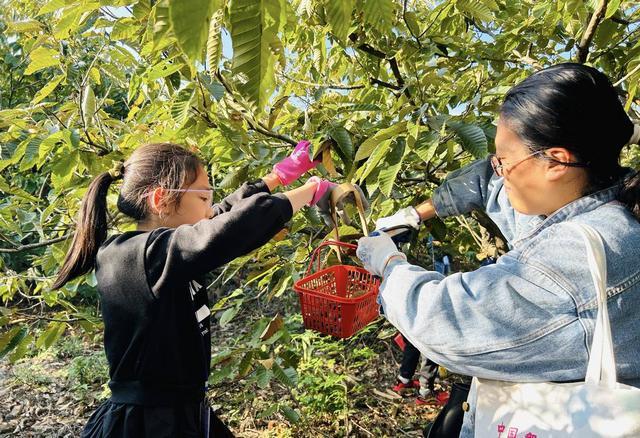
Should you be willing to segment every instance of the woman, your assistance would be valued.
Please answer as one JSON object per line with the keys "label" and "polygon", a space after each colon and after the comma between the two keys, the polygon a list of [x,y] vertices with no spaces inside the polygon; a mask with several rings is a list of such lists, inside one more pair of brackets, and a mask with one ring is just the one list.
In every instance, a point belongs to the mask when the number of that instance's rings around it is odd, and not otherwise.
{"label": "woman", "polygon": [[[606,248],[608,301],[619,381],[640,388],[640,175],[619,166],[620,151],[627,143],[638,143],[640,131],[627,116],[609,79],[593,67],[566,63],[537,72],[509,91],[501,108],[496,137],[496,154],[453,173],[435,193],[433,199],[414,210],[410,207],[379,221],[380,227],[404,223],[414,225],[436,214],[440,217],[467,213],[475,209],[485,210],[509,240],[510,250],[495,263],[467,273],[457,273],[447,277],[409,264],[387,235],[360,239],[358,253],[367,268],[384,278],[379,295],[385,316],[426,356],[455,372],[490,379],[525,382],[584,380],[597,310],[596,298],[581,237],[566,223],[577,222],[590,225],[601,234]],[[473,413],[476,396],[472,388],[460,437],[473,437]]]}

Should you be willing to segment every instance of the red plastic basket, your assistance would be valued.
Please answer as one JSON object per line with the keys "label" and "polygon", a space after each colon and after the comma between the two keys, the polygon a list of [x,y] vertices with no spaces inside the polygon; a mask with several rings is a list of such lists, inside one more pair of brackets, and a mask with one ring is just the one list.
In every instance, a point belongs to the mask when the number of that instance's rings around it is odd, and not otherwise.
{"label": "red plastic basket", "polygon": [[[355,250],[358,246],[338,241],[325,241],[313,252],[309,266],[304,277],[294,284],[294,290],[298,293],[305,328],[312,329],[322,333],[341,338],[348,338],[364,327],[378,316],[378,306],[376,300],[381,280],[363,268],[341,264],[321,269],[321,263],[318,255],[323,247],[334,246]],[[318,258],[317,272],[311,274],[315,258]]]}

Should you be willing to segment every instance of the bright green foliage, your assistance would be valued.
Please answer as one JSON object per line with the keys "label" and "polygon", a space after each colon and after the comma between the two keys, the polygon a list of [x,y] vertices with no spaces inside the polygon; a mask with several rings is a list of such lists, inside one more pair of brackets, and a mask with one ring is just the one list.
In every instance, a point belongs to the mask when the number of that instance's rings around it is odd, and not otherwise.
{"label": "bright green foliage", "polygon": [[[33,349],[50,347],[73,326],[91,337],[101,330],[94,275],[88,275],[55,292],[49,289],[66,251],[79,203],[91,179],[127,157],[138,145],[155,141],[172,141],[197,149],[207,163],[219,199],[247,179],[260,178],[301,139],[308,138],[317,146],[331,137],[338,181],[360,182],[371,201],[370,219],[427,198],[446,174],[492,151],[497,111],[505,91],[541,67],[574,59],[597,2],[578,0],[455,0],[435,1],[413,0],[156,0],[5,0],[0,3],[0,171],[0,356],[14,361]],[[296,307],[291,285],[303,274],[310,252],[329,231],[314,211],[307,211],[293,218],[287,234],[218,271],[214,286],[226,291],[240,289],[216,304],[225,325],[234,324],[249,303],[273,301]],[[640,10],[635,1],[611,1],[593,36],[586,61],[610,75],[632,116],[638,119],[640,70]],[[252,336],[270,322],[262,318],[213,368],[215,381],[244,376],[264,389],[271,385],[296,386],[315,374],[296,376],[296,344],[285,326],[266,341]],[[438,237],[447,236],[448,250],[462,254],[466,261],[486,252],[488,239],[477,239],[455,222],[434,221],[429,228]],[[136,226],[115,212],[116,190],[108,196],[116,229],[125,230]],[[299,412],[286,404],[274,404],[274,410],[294,422]],[[321,396],[335,397],[344,382],[334,377]],[[41,321],[26,310],[39,303],[52,321]],[[637,149],[625,152],[627,161],[637,166],[640,161]]]}

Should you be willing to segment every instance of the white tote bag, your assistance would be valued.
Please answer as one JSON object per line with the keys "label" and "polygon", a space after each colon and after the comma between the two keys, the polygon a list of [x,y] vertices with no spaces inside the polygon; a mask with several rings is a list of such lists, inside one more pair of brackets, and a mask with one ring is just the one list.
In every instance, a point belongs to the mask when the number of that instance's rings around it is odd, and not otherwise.
{"label": "white tote bag", "polygon": [[518,438],[573,437],[586,438],[640,437],[640,389],[617,383],[615,360],[606,300],[606,257],[600,235],[591,227],[573,223],[582,235],[587,246],[588,261],[598,298],[598,314],[585,381],[574,383],[515,383],[473,378],[477,391],[477,403],[475,417],[475,437]]}

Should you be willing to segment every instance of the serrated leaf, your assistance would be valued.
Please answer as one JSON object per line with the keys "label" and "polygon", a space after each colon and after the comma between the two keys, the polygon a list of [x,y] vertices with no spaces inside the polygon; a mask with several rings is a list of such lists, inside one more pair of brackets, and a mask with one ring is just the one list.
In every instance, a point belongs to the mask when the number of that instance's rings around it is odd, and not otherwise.
{"label": "serrated leaf", "polygon": [[343,157],[350,161],[344,164],[351,164],[350,160],[352,159],[354,151],[353,146],[349,132],[342,126],[334,125],[327,131],[328,135],[335,141]]}
{"label": "serrated leaf", "polygon": [[473,18],[481,21],[488,22],[492,21],[494,17],[489,7],[486,5],[476,0],[457,0],[456,6],[460,11],[469,15]]}
{"label": "serrated leaf", "polygon": [[270,370],[264,367],[258,367],[256,373],[256,382],[259,388],[264,389],[268,387],[273,374]]}
{"label": "serrated leaf", "polygon": [[230,9],[231,34],[233,46],[233,73],[238,79],[239,84],[237,88],[248,101],[258,107],[258,113],[262,112],[275,87],[275,67],[276,59],[273,48],[278,46],[278,33],[283,20],[283,14],[285,6],[284,0],[265,0],[258,2],[251,0],[232,0]]}
{"label": "serrated leaf", "polygon": [[395,180],[402,165],[405,149],[405,142],[403,139],[399,139],[393,147],[391,151],[386,158],[385,163],[378,175],[378,183],[379,189],[386,197],[390,196]]}
{"label": "serrated leaf", "polygon": [[374,28],[379,30],[384,33],[390,32],[392,26],[395,20],[395,2],[392,0],[378,0],[374,1],[363,1],[363,9],[365,22]]}
{"label": "serrated leaf", "polygon": [[28,351],[31,344],[33,340],[33,335],[29,333],[25,336],[9,355],[9,362],[13,363],[22,358],[23,358]]}
{"label": "serrated leaf", "polygon": [[340,41],[345,44],[347,40],[353,12],[355,4],[355,0],[325,0],[325,8],[327,21],[331,28],[333,35]]}
{"label": "serrated leaf", "polygon": [[276,379],[286,386],[291,387],[295,387],[297,383],[297,374],[294,369],[290,368],[284,369],[277,363],[274,363],[271,369]]}
{"label": "serrated leaf", "polygon": [[358,161],[370,156],[379,144],[383,141],[394,137],[401,133],[406,131],[407,127],[407,121],[402,121],[379,131],[371,137],[370,137],[363,142],[358,149],[355,156],[354,161]]}
{"label": "serrated leaf", "polygon": [[213,78],[218,69],[222,53],[222,46],[221,29],[224,16],[224,8],[220,8],[212,15],[211,19],[207,41],[206,53],[206,57],[208,69],[211,76]]}
{"label": "serrated leaf", "polygon": [[383,141],[379,143],[369,158],[365,163],[355,174],[355,178],[361,182],[365,180],[370,173],[375,170],[378,164],[384,157],[388,151],[392,143],[392,139],[388,139]]}
{"label": "serrated leaf", "polygon": [[55,343],[64,332],[67,324],[60,322],[51,322],[48,326],[46,330],[38,337],[35,344],[36,348],[48,348]]}
{"label": "serrated leaf", "polygon": [[42,139],[38,137],[33,137],[26,141],[27,145],[24,152],[24,155],[20,164],[19,171],[25,171],[29,169],[35,165],[38,160],[39,153],[39,149],[42,142]]}
{"label": "serrated leaf", "polygon": [[8,354],[16,348],[20,343],[28,335],[28,331],[27,327],[24,326],[20,327],[15,327],[6,333],[0,335],[0,360],[4,358]]}
{"label": "serrated leaf", "polygon": [[434,131],[424,131],[419,134],[418,138],[415,143],[413,151],[426,163],[430,162],[437,150],[438,144],[439,135]]}
{"label": "serrated leaf", "polygon": [[45,68],[60,65],[60,53],[56,50],[55,50],[41,46],[32,51],[29,55],[31,61],[24,73],[25,75],[29,75]]}
{"label": "serrated leaf", "polygon": [[488,153],[488,142],[484,132],[479,126],[468,124],[461,122],[451,121],[446,124],[450,128],[456,133],[462,145],[464,150],[470,153],[477,158],[484,158]]}
{"label": "serrated leaf", "polygon": [[178,44],[181,49],[188,57],[192,65],[201,59],[201,54],[207,40],[207,36],[209,31],[211,17],[214,11],[217,11],[219,7],[218,0],[169,0],[169,17],[172,29]]}
{"label": "serrated leaf", "polygon": [[225,91],[224,85],[217,81],[218,80],[213,80],[208,76],[204,74],[200,73],[199,76],[201,82],[210,94],[216,101],[220,101],[224,97]]}
{"label": "serrated leaf", "polygon": [[172,118],[179,126],[183,125],[186,121],[189,115],[189,111],[191,106],[191,102],[193,97],[193,91],[190,89],[182,89],[175,98],[171,106],[171,114]]}

